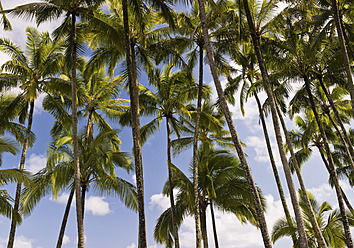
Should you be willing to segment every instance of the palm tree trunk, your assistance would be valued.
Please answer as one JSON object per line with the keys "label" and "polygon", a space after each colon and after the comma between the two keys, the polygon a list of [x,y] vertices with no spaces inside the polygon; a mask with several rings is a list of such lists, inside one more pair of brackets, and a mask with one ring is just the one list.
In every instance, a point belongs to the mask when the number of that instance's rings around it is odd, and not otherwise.
{"label": "palm tree trunk", "polygon": [[[31,129],[33,121],[34,105],[34,100],[30,102],[30,107],[27,127],[26,134],[22,150],[20,164],[19,169],[22,170],[24,169],[29,140],[31,132]],[[7,248],[13,248],[16,230],[17,224],[14,218],[12,218],[9,237],[8,242]],[[13,211],[16,212],[19,210],[21,191],[21,183],[18,183],[16,187],[15,201],[14,204]]]}
{"label": "palm tree trunk", "polygon": [[310,220],[312,224],[319,247],[326,248],[327,248],[327,245],[325,240],[320,229],[309,198],[307,192],[302,176],[294,151],[286,126],[286,125],[281,112],[278,105],[276,103],[277,111],[278,115],[281,123],[286,140],[291,156],[293,163],[298,179],[304,199],[309,214]]}
{"label": "palm tree trunk", "polygon": [[206,203],[202,203],[200,207],[201,207],[201,222],[202,226],[201,228],[202,232],[203,244],[203,248],[208,248],[208,237],[207,233],[206,216],[206,210],[207,206]]}
{"label": "palm tree trunk", "polygon": [[132,58],[133,52],[130,40],[130,34],[128,18],[128,13],[127,0],[122,0],[123,21],[126,47],[126,56],[128,76],[130,98],[131,110],[131,121],[133,141],[133,148],[135,164],[135,168],[137,188],[139,223],[138,246],[140,248],[147,248],[146,235],[145,213],[144,202],[144,185],[143,178],[142,155],[141,149],[140,128],[139,101],[137,76],[134,77],[133,66]]}
{"label": "palm tree trunk", "polygon": [[87,188],[88,187],[84,184],[83,186],[82,184],[82,190],[81,194],[82,193],[81,197],[82,203],[81,201],[82,213],[82,217],[84,220],[85,206],[85,200]]}
{"label": "palm tree trunk", "polygon": [[353,248],[353,242],[351,236],[349,224],[345,209],[343,198],[341,191],[341,187],[340,187],[338,178],[337,173],[335,169],[334,163],[330,149],[326,134],[324,130],[324,128],[321,121],[320,120],[311,91],[309,81],[306,75],[303,78],[305,82],[306,88],[312,109],[317,123],[320,131],[320,134],[323,140],[323,142],[327,155],[330,173],[330,175],[333,180],[335,187],[341,215],[344,229],[345,233],[346,243],[349,248]]}
{"label": "palm tree trunk", "polygon": [[87,144],[89,144],[89,140],[93,139],[93,122],[92,120],[93,110],[90,110],[89,113],[87,125],[86,132],[86,140]]}
{"label": "palm tree trunk", "polygon": [[257,36],[247,0],[243,0],[244,6],[249,27],[253,43],[253,45],[261,72],[266,92],[267,93],[271,109],[272,120],[278,147],[284,171],[286,178],[289,191],[293,207],[295,213],[295,217],[299,234],[299,240],[300,248],[307,248],[308,246],[304,223],[301,215],[301,211],[297,197],[297,196],[291,173],[284,149],[281,133],[278,119],[276,109],[275,101],[273,96],[272,87],[269,79],[268,74],[266,67],[260,48],[260,41],[258,36]]}
{"label": "palm tree trunk", "polygon": [[[321,145],[316,145],[316,146],[319,150],[322,160],[323,161],[328,172],[330,175],[330,171],[328,163],[324,154],[323,147],[322,149]],[[347,206],[347,207],[352,213],[354,210],[351,204],[342,188],[341,187],[341,192],[343,196],[344,201]],[[330,178],[331,183],[332,185],[332,178]]]}
{"label": "palm tree trunk", "polygon": [[197,110],[196,121],[194,137],[193,144],[193,176],[194,198],[194,213],[195,217],[196,237],[196,248],[201,248],[201,231],[199,203],[198,179],[198,156],[197,151],[198,147],[199,125],[201,112],[203,81],[203,47],[201,44],[199,47],[200,51],[199,52],[199,85],[198,89]]}
{"label": "palm tree trunk", "polygon": [[76,17],[76,13],[72,11],[71,15],[72,21],[72,43],[73,41],[72,48],[72,131],[73,139],[74,161],[74,167],[75,171],[74,178],[76,194],[76,209],[77,217],[78,239],[78,248],[85,248],[84,229],[82,215],[81,203],[80,182],[80,178],[79,155],[78,147],[77,124],[78,123],[77,116],[77,105],[76,82],[76,54],[77,50]]}
{"label": "palm tree trunk", "polygon": [[213,232],[215,247],[215,248],[219,248],[219,246],[217,234],[215,219],[214,210],[212,202],[212,200],[210,200],[211,217],[212,220]]}
{"label": "palm tree trunk", "polygon": [[[254,92],[254,93],[258,108],[263,131],[266,143],[268,153],[272,168],[276,183],[279,194],[283,208],[287,221],[290,225],[292,222],[291,217],[286,201],[284,192],[277,169],[277,168],[273,154],[268,133],[264,115],[262,109],[260,101],[256,92]],[[295,247],[296,238],[293,234],[292,237],[293,244]]]}
{"label": "palm tree trunk", "polygon": [[217,68],[215,62],[213,53],[210,42],[210,38],[208,32],[206,16],[205,11],[204,0],[198,0],[199,7],[200,13],[200,20],[202,24],[203,37],[209,64],[220,103],[221,108],[225,116],[232,138],[234,144],[244,171],[249,187],[255,207],[261,231],[264,244],[266,248],[273,247],[268,233],[267,226],[264,214],[259,195],[252,176],[251,171],[244,153],[235,127],[232,119],[231,114],[226,101],[219,77]]}
{"label": "palm tree trunk", "polygon": [[175,207],[173,189],[172,176],[171,163],[172,165],[171,156],[171,140],[170,136],[171,132],[170,133],[169,117],[166,117],[167,138],[167,152],[168,172],[169,190],[169,194],[171,209],[171,215],[173,231],[174,240],[175,248],[179,248],[179,243],[178,230],[176,218],[176,212]]}
{"label": "palm tree trunk", "polygon": [[69,196],[65,210],[64,214],[60,231],[58,239],[56,248],[61,248],[62,246],[63,239],[69,214],[72,202],[75,191],[75,188],[72,188],[70,192]]}
{"label": "palm tree trunk", "polygon": [[[320,85],[324,92],[328,100],[333,111],[335,117],[340,126],[344,136],[346,142],[342,141],[347,151],[348,150],[349,150],[349,154],[348,151],[347,152],[348,156],[351,157],[350,164],[353,170],[354,168],[353,162],[354,156],[354,151],[353,146],[350,139],[348,134],[341,119],[337,109],[335,105],[332,97],[330,93],[327,89],[324,84],[323,79],[321,75],[317,75]],[[340,136],[341,134],[341,132],[337,131]],[[332,123],[334,123],[332,119]],[[342,139],[343,139],[342,135],[341,138]]]}
{"label": "palm tree trunk", "polygon": [[351,56],[353,60],[354,58],[354,51],[351,43],[346,33],[346,30],[345,30],[342,17],[339,17],[340,22],[343,34],[343,36],[347,46],[348,46],[349,53]]}
{"label": "palm tree trunk", "polygon": [[348,55],[343,35],[343,31],[340,23],[340,19],[339,12],[336,0],[331,0],[332,8],[333,14],[334,12],[334,17],[337,33],[338,36],[341,49],[342,56],[344,61],[345,69],[347,75],[348,85],[349,93],[350,91],[352,110],[354,114],[354,85]]}

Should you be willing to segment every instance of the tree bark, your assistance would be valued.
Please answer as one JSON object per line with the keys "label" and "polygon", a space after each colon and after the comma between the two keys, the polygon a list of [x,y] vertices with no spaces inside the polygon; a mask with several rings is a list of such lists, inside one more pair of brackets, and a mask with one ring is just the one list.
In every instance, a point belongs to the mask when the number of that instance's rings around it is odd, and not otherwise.
{"label": "tree bark", "polygon": [[[33,99],[30,103],[30,107],[27,126],[26,134],[22,150],[19,168],[20,170],[24,170],[25,163],[28,146],[31,130],[33,121],[34,105],[34,101]],[[10,231],[7,248],[13,248],[14,243],[17,224],[13,217],[11,223]],[[13,212],[18,212],[20,203],[21,189],[21,183],[18,183],[16,186],[15,202],[14,203]]]}
{"label": "tree bark", "polygon": [[278,105],[276,103],[277,111],[283,130],[284,134],[286,138],[286,142],[288,146],[291,156],[293,163],[298,179],[305,203],[308,210],[309,215],[312,226],[315,232],[315,234],[319,247],[326,248],[327,248],[327,245],[325,240],[320,229],[314,212],[309,198],[307,192],[298,163],[295,154],[286,126],[285,122],[281,113]]}
{"label": "tree bark", "polygon": [[337,174],[332,156],[327,138],[324,128],[320,120],[311,91],[310,86],[309,80],[308,80],[307,76],[302,76],[305,82],[306,88],[311,105],[312,110],[314,114],[316,121],[320,131],[320,135],[321,135],[327,156],[330,173],[330,175],[333,180],[335,187],[341,215],[344,229],[345,233],[346,243],[349,248],[353,248],[353,242],[351,236],[349,224],[345,209],[342,193]]}
{"label": "tree bark", "polygon": [[217,234],[215,219],[214,210],[212,200],[210,200],[210,205],[211,215],[213,230],[213,234],[214,238],[215,248],[219,248],[219,246]]}
{"label": "tree bark", "polygon": [[133,141],[133,148],[135,164],[135,168],[137,188],[138,203],[139,223],[138,248],[147,248],[146,235],[145,211],[144,204],[144,184],[143,177],[142,154],[141,150],[140,127],[139,100],[138,90],[137,73],[135,72],[136,68],[133,64],[132,58],[133,54],[133,48],[131,44],[130,37],[129,21],[128,13],[127,0],[122,0],[123,21],[125,38],[126,48],[126,56],[128,76],[129,89],[131,109],[131,121]]}
{"label": "tree bark", "polygon": [[84,183],[81,188],[82,188],[82,192],[80,193],[82,193],[81,197],[82,203],[81,201],[82,213],[82,218],[84,221],[85,206],[85,200],[87,188],[87,187]]}
{"label": "tree bark", "polygon": [[336,0],[331,0],[332,8],[332,10],[334,14],[334,18],[338,37],[341,49],[341,51],[345,67],[346,74],[347,74],[348,85],[349,93],[350,91],[352,110],[354,114],[354,85],[351,71],[349,59],[343,35],[343,31],[340,22],[340,18],[337,4]]}
{"label": "tree bark", "polygon": [[174,240],[175,248],[179,248],[179,243],[178,230],[176,218],[176,213],[174,200],[173,187],[172,177],[171,162],[172,164],[171,157],[171,141],[170,134],[171,134],[169,121],[169,117],[166,117],[167,138],[167,152],[168,172],[169,190],[169,194],[171,209],[171,215],[173,231]]}
{"label": "tree bark", "polygon": [[[260,101],[256,92],[254,92],[254,93],[258,108],[263,131],[266,143],[268,153],[272,168],[276,183],[279,194],[287,222],[290,224],[292,223],[291,216],[287,205],[285,196],[284,192],[279,175],[273,154],[268,133],[264,115],[262,109]],[[295,247],[296,238],[293,234],[292,237],[293,244]]]}
{"label": "tree bark", "polygon": [[347,46],[348,46],[349,54],[351,54],[352,59],[354,60],[354,51],[349,39],[346,33],[346,30],[345,30],[343,21],[341,16],[340,15],[339,19],[341,26],[343,34],[343,36]]}
{"label": "tree bark", "polygon": [[208,237],[207,233],[206,216],[206,210],[207,206],[206,203],[202,203],[201,206],[201,222],[202,226],[201,228],[202,232],[203,244],[203,248],[208,248]]}
{"label": "tree bark", "polygon": [[74,161],[74,167],[75,171],[74,178],[76,194],[76,209],[77,217],[78,239],[78,248],[84,248],[85,246],[84,228],[83,223],[81,204],[80,176],[79,157],[77,127],[78,122],[77,117],[77,104],[76,81],[76,59],[77,45],[76,22],[76,13],[72,11],[71,15],[72,21],[72,43],[73,41],[72,50],[72,109],[72,131],[73,139]]}
{"label": "tree bark", "polygon": [[63,218],[59,235],[56,248],[61,248],[67,223],[68,218],[72,202],[75,191],[75,188],[73,188],[70,192],[69,196],[65,210]]}
{"label": "tree bark", "polygon": [[201,248],[201,231],[199,203],[198,179],[198,142],[199,130],[199,126],[201,111],[202,100],[203,78],[203,47],[202,45],[198,47],[200,48],[199,55],[199,85],[198,89],[197,110],[196,121],[194,137],[193,144],[193,176],[194,198],[194,213],[195,217],[196,237],[196,248]]}
{"label": "tree bark", "polygon": [[261,72],[264,84],[265,89],[269,100],[274,129],[277,142],[278,148],[283,166],[292,203],[295,214],[295,217],[299,234],[299,240],[300,248],[308,248],[308,244],[303,220],[301,215],[301,211],[298,200],[291,173],[284,149],[280,128],[276,110],[276,107],[271,85],[266,67],[260,48],[260,41],[256,31],[254,25],[248,4],[248,0],[243,0],[244,6],[253,44],[253,45]]}
{"label": "tree bark", "polygon": [[240,141],[230,113],[221,84],[213,53],[210,42],[210,38],[208,32],[206,16],[205,11],[204,0],[198,0],[200,15],[200,20],[202,24],[202,29],[204,41],[205,46],[209,64],[220,103],[221,108],[225,116],[232,138],[234,144],[244,171],[246,180],[247,180],[254,204],[257,215],[264,244],[266,248],[273,247],[268,233],[267,226],[264,214],[259,195],[252,176],[251,171],[249,166]]}

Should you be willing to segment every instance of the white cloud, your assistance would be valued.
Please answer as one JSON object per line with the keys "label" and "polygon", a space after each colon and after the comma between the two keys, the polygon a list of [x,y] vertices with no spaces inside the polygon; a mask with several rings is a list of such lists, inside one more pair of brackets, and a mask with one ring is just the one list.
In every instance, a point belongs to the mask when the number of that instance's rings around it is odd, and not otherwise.
{"label": "white cloud", "polygon": [[43,169],[46,165],[47,160],[45,156],[46,155],[40,154],[38,155],[34,153],[32,153],[26,163],[26,169],[31,172],[33,173],[37,173],[39,170]]}
{"label": "white cloud", "polygon": [[[54,197],[50,197],[50,200],[52,200],[58,203],[63,204],[67,204],[68,198],[69,198],[69,194],[65,192],[63,193],[57,197],[57,199],[52,198]],[[76,199],[73,199],[73,203],[75,200]]]}
{"label": "white cloud", "polygon": [[90,196],[86,201],[86,205],[85,209],[89,212],[90,212],[94,215],[103,216],[108,214],[112,212],[109,206],[109,203],[104,201],[105,198],[103,197]]}
{"label": "white cloud", "polygon": [[148,208],[152,209],[156,207],[157,208],[162,211],[163,211],[170,207],[170,203],[169,198],[165,196],[161,193],[159,194],[155,194],[150,197],[150,204],[149,202],[150,207]]}
{"label": "white cloud", "polygon": [[135,174],[130,178],[133,180],[133,181],[135,185],[137,181],[136,180],[136,174]]}
{"label": "white cloud", "polygon": [[136,248],[136,244],[134,243],[131,244],[125,248]]}
{"label": "white cloud", "polygon": [[71,242],[70,237],[66,235],[64,235],[63,240],[63,244],[67,244]]}
{"label": "white cloud", "polygon": [[14,248],[32,248],[33,246],[33,244],[31,244],[35,242],[35,240],[34,239],[30,239],[25,237],[25,236],[22,235],[18,237],[15,240],[14,244]]}

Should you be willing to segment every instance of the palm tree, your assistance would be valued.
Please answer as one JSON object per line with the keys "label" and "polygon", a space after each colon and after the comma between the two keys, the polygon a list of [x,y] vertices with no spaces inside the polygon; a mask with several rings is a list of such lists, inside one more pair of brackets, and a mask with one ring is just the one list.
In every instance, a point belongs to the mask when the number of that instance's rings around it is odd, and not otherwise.
{"label": "palm tree", "polygon": [[[328,247],[339,248],[346,247],[345,243],[343,227],[340,219],[338,210],[333,210],[330,204],[324,201],[320,206],[314,197],[309,191],[308,194],[311,200],[312,207],[316,214],[316,218],[324,237]],[[288,236],[298,236],[298,231],[295,222],[290,223],[283,219],[279,219],[275,224],[273,228],[272,234],[272,238],[273,242],[277,242],[280,238]],[[308,244],[310,248],[318,247],[312,223],[309,220],[309,214],[302,194],[300,192],[300,204],[304,217],[306,225],[306,231],[308,239]],[[298,243],[294,247],[298,247]]]}
{"label": "palm tree", "polygon": [[[200,205],[202,229],[204,247],[208,247],[206,224],[206,210],[208,206],[217,208],[225,212],[234,214],[242,222],[249,222],[258,226],[257,216],[255,210],[252,199],[244,173],[239,161],[236,156],[229,151],[215,149],[208,144],[202,144],[199,149],[198,154],[198,161],[199,171],[198,180],[198,204]],[[178,227],[182,224],[183,220],[186,216],[194,214],[193,182],[186,175],[175,166],[172,166],[174,188],[178,189],[176,205],[176,211]],[[169,208],[159,217],[155,228],[154,237],[160,243],[166,244],[166,247],[172,247],[172,243],[171,234],[172,230],[171,223],[171,209]],[[167,181],[164,188],[164,194],[169,195],[168,184]],[[215,243],[215,247],[218,247],[217,236],[214,236]],[[192,162],[189,170],[192,172]],[[215,220],[212,214],[212,220],[215,224]],[[262,197],[262,203],[264,207],[264,200]],[[213,233],[216,235],[216,228]]]}
{"label": "palm tree", "polygon": [[[127,207],[133,210],[137,210],[137,201],[136,188],[130,183],[115,174],[115,168],[121,168],[129,172],[134,168],[130,161],[130,157],[125,153],[120,151],[119,147],[120,141],[115,130],[110,131],[102,131],[92,138],[91,142],[87,143],[86,136],[86,132],[80,136],[79,143],[79,147],[81,180],[80,182],[82,203],[81,201],[82,214],[84,217],[85,199],[86,194],[90,188],[94,189],[100,194],[117,195]],[[33,183],[24,191],[23,206],[22,210],[25,214],[29,214],[42,197],[51,192],[56,198],[60,191],[66,188],[72,189],[70,195],[64,215],[63,221],[57,245],[57,247],[61,247],[67,219],[73,197],[74,181],[74,165],[72,141],[72,135],[58,137],[52,144],[48,153],[48,158],[47,167],[43,169],[34,175]]]}
{"label": "palm tree", "polygon": [[221,84],[212,49],[210,43],[210,38],[208,34],[207,19],[206,17],[204,1],[202,0],[198,0],[199,10],[202,27],[202,31],[207,55],[210,68],[220,103],[221,108],[224,114],[237,152],[241,163],[243,167],[244,171],[254,203],[257,214],[260,227],[265,247],[272,247],[268,232],[266,223],[259,195],[257,190],[248,164],[239,139],[231,116]]}
{"label": "palm tree", "polygon": [[[1,67],[2,74],[0,76],[3,83],[2,88],[9,88],[19,86],[24,90],[21,94],[24,98],[25,104],[21,105],[24,107],[21,111],[20,121],[24,122],[27,118],[28,123],[24,140],[19,169],[23,171],[25,162],[28,145],[30,140],[35,101],[40,93],[56,90],[59,85],[54,85],[54,78],[61,68],[62,54],[62,48],[60,43],[54,44],[47,32],[39,33],[35,28],[26,28],[27,37],[26,52],[21,51],[20,48],[8,39],[0,39],[0,50],[10,56],[11,60],[4,63]],[[13,245],[16,228],[16,222],[12,220],[8,247],[12,247]],[[14,209],[18,212],[21,190],[21,183],[17,184]],[[20,101],[17,97],[16,101]]]}

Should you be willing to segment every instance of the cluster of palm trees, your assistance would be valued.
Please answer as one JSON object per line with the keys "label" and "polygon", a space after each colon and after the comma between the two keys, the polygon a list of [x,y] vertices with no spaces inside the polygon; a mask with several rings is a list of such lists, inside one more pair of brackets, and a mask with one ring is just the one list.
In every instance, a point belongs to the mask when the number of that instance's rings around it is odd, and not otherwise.
{"label": "cluster of palm trees", "polygon": [[[57,244],[61,248],[71,203],[75,194],[78,235],[78,247],[85,247],[84,231],[85,195],[92,186],[100,193],[117,195],[128,208],[139,212],[138,244],[140,248],[147,248],[145,218],[142,146],[160,127],[163,121],[166,126],[168,179],[162,192],[170,199],[170,207],[158,218],[154,234],[156,241],[170,247],[180,247],[178,231],[185,217],[191,214],[195,219],[196,248],[208,247],[206,224],[206,208],[211,208],[215,247],[219,247],[214,212],[214,207],[235,215],[242,222],[249,222],[260,229],[265,247],[269,247],[281,237],[290,236],[294,247],[354,247],[349,225],[354,225],[353,209],[340,184],[339,177],[354,185],[354,131],[348,127],[353,117],[354,87],[351,69],[354,58],[353,43],[354,3],[348,0],[288,1],[267,0],[207,1],[200,0],[187,2],[152,0],[148,1],[86,0],[47,0],[4,10],[0,2],[2,29],[12,29],[6,15],[35,20],[37,24],[60,18],[64,21],[51,34],[30,27],[26,29],[26,46],[24,50],[6,38],[0,38],[0,51],[8,55],[10,60],[1,65],[0,84],[0,135],[0,155],[5,152],[16,154],[21,144],[22,150],[19,168],[0,171],[0,185],[18,182],[13,200],[5,189],[0,192],[0,213],[12,219],[7,248],[13,248],[16,228],[46,194],[53,194],[55,198],[63,189],[70,192]],[[240,104],[243,114],[245,102],[251,97],[255,98],[271,164],[284,211],[285,218],[277,222],[270,236],[265,218],[265,199],[255,183],[229,108],[230,104]],[[43,106],[55,119],[51,132],[52,141],[48,146],[48,160],[46,168],[31,176],[24,168],[27,150],[34,143],[35,135],[32,131],[35,102],[41,94],[45,95]],[[318,149],[338,200],[339,210],[329,214],[327,222],[324,221],[324,213],[332,209],[328,203],[318,204],[306,187],[300,167],[310,158],[313,146]],[[289,210],[271,146],[265,118],[270,114],[295,219]],[[132,130],[134,164],[128,153],[121,152],[118,132],[111,125],[130,126]],[[191,147],[193,154],[190,179],[173,162],[172,157]],[[209,66],[218,96],[215,102],[211,99],[211,87],[202,84],[205,61]],[[117,166],[129,172],[135,169],[136,186],[117,176],[115,170]],[[287,131],[285,116],[295,119],[297,130]],[[89,60],[79,56],[86,46],[92,50]],[[143,70],[149,83],[139,84],[139,76]],[[175,11],[174,4],[185,4],[187,11]],[[21,88],[19,95],[6,94],[5,90]],[[123,90],[129,91],[130,101],[120,98]],[[140,126],[140,115],[150,118],[147,124]],[[303,84],[299,90],[292,91],[294,82]],[[260,91],[266,91],[266,99],[262,102],[259,96]],[[295,172],[300,188],[298,193],[295,187]],[[227,84],[223,89],[220,77],[227,79]],[[240,99],[235,99],[236,91],[240,91]],[[4,137],[10,134],[16,142]],[[78,123],[84,127],[79,132]],[[193,78],[198,75],[198,84]]]}

